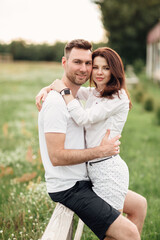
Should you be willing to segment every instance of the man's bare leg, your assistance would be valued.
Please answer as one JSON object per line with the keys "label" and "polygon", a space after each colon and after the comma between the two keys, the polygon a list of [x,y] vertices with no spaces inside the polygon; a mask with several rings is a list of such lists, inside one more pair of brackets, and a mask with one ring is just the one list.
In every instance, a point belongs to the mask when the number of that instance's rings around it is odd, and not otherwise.
{"label": "man's bare leg", "polygon": [[[114,240],[116,239],[111,237],[107,237],[103,240]],[[122,213],[120,214],[123,214],[123,209],[118,211]]]}
{"label": "man's bare leg", "polygon": [[131,221],[136,225],[138,229],[140,234],[141,234],[144,223],[145,217],[146,217],[147,209],[147,203],[146,199],[142,196],[130,190],[129,189],[125,199],[123,212],[126,214],[127,214],[127,218]]}
{"label": "man's bare leg", "polygon": [[121,240],[141,240],[140,235],[137,228],[135,224],[130,221],[125,217],[121,215],[111,224],[111,225],[107,231],[105,240],[108,238],[106,237],[110,237],[110,239]]}

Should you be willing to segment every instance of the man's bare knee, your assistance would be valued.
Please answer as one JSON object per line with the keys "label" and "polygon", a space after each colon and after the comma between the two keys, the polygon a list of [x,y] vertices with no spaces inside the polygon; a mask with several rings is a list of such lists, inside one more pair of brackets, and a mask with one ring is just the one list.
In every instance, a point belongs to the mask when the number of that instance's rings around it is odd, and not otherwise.
{"label": "man's bare knee", "polygon": [[123,216],[120,215],[111,225],[107,231],[106,234],[108,237],[111,237],[117,240],[140,240],[140,236],[137,228],[135,224],[134,224]]}
{"label": "man's bare knee", "polygon": [[127,239],[134,240],[140,240],[141,239],[140,236],[139,232],[136,225],[134,224],[133,223],[129,230],[129,238]]}

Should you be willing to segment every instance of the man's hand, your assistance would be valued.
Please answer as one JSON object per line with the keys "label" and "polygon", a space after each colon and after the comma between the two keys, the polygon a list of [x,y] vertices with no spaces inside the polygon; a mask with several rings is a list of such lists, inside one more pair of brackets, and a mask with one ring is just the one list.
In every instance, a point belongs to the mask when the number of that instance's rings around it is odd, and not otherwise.
{"label": "man's hand", "polygon": [[102,155],[103,155],[102,157],[115,155],[120,153],[120,144],[121,144],[119,140],[121,137],[120,135],[115,137],[111,139],[108,139],[110,134],[110,130],[107,130],[107,131],[104,137],[101,142],[100,146],[102,146]]}

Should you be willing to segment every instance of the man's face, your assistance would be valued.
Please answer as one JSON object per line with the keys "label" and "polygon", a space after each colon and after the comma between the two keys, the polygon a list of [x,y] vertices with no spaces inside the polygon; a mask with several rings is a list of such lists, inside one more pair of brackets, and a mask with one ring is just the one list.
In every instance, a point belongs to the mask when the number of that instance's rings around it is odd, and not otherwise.
{"label": "man's face", "polygon": [[73,48],[70,53],[69,57],[65,61],[64,67],[67,78],[74,84],[79,86],[83,84],[89,79],[92,69],[92,54],[90,50],[79,49],[77,48]]}

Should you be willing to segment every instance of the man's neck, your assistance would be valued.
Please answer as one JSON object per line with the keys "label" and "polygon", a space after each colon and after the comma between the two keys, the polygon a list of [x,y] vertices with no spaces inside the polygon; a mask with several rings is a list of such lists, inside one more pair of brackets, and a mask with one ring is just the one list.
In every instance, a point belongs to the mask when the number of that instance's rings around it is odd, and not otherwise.
{"label": "man's neck", "polygon": [[66,86],[67,87],[71,90],[73,96],[76,97],[78,91],[80,87],[80,86],[73,83],[65,76],[63,76],[62,80],[63,82]]}

